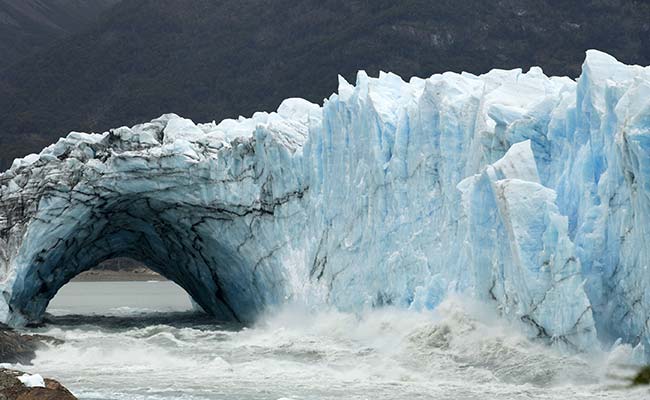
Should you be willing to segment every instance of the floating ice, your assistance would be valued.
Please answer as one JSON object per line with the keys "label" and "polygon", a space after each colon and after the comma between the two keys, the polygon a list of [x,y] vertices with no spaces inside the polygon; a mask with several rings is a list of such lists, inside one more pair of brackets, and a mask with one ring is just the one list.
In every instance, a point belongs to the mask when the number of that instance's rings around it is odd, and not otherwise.
{"label": "floating ice", "polygon": [[604,53],[589,51],[579,80],[545,76],[540,69],[489,72],[484,75],[446,73],[407,82],[389,72],[372,79],[360,71],[355,86],[339,78],[339,90],[320,107],[299,99],[286,100],[275,113],[255,113],[253,117],[200,125],[171,114],[131,128],[122,127],[100,135],[73,133],[39,153],[17,161],[0,178],[0,270],[2,294],[0,320],[15,324],[40,318],[56,291],[78,273],[110,257],[127,256],[139,259],[184,288],[202,308],[227,319],[250,320],[266,307],[296,300],[318,307],[327,305],[351,311],[391,304],[403,308],[435,308],[448,293],[460,293],[491,304],[503,317],[521,324],[531,337],[579,350],[617,341],[646,347],[649,339],[650,191],[650,68],[624,65]]}

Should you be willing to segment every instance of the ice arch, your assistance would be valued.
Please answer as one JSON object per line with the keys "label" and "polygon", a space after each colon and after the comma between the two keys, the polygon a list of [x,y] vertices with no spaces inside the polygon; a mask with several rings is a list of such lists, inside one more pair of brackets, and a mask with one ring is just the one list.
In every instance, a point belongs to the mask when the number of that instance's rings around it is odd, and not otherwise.
{"label": "ice arch", "polygon": [[[40,222],[34,222],[35,230],[29,230],[24,240],[27,245],[41,248],[26,260],[30,267],[17,283],[18,290],[10,303],[13,309],[29,319],[38,319],[50,300],[62,286],[75,276],[102,261],[118,256],[128,256],[145,263],[151,268],[184,288],[196,302],[205,309],[223,318],[238,320],[249,316],[263,302],[255,295],[262,292],[253,289],[252,278],[246,268],[248,260],[244,260],[235,250],[202,232],[206,225],[229,219],[228,215],[211,214],[179,203],[169,204],[159,200],[143,197],[135,198],[123,195],[101,200],[90,196],[85,199],[96,205],[88,207],[66,204],[67,211],[55,217],[63,221],[60,227],[42,226]],[[51,235],[43,234],[49,230],[53,230]],[[32,238],[32,232],[36,233],[37,237]]]}
{"label": "ice arch", "polygon": [[481,76],[448,73],[406,82],[392,73],[370,78],[361,71],[354,86],[341,78],[338,91],[320,107],[295,98],[283,102],[276,113],[256,113],[252,117],[198,125],[172,114],[147,123],[100,134],[73,133],[38,154],[18,160],[0,178],[0,320],[16,323],[38,318],[48,298],[71,276],[108,256],[125,255],[142,260],[182,286],[207,310],[228,318],[249,319],[266,306],[298,298],[310,304],[352,310],[389,304],[409,308],[435,308],[448,293],[460,293],[492,304],[505,317],[519,324],[534,338],[574,349],[586,349],[618,339],[650,349],[650,248],[646,243],[650,233],[650,69],[624,65],[604,53],[589,51],[579,80],[545,76],[540,69],[493,71]]}
{"label": "ice arch", "polygon": [[[31,166],[34,172],[10,181],[3,194],[0,210],[3,219],[0,250],[5,281],[3,319],[11,323],[38,320],[57,291],[73,277],[107,259],[122,255],[138,260],[179,285],[205,310],[225,319],[249,320],[266,305],[276,303],[284,298],[283,271],[271,257],[278,242],[286,239],[273,233],[267,225],[282,226],[283,216],[277,208],[302,196],[304,190],[290,174],[274,177],[276,167],[267,167],[265,153],[276,151],[277,144],[272,137],[266,144],[263,138],[236,139],[201,145],[199,155],[196,145],[176,136],[189,136],[201,131],[187,120],[170,115],[132,129],[122,128],[103,135],[74,133],[46,150],[48,154]],[[291,140],[304,141],[305,133],[296,128]],[[291,141],[280,148],[290,156],[292,152]],[[13,190],[16,181],[24,184],[23,190]],[[285,180],[287,187],[279,186]]]}

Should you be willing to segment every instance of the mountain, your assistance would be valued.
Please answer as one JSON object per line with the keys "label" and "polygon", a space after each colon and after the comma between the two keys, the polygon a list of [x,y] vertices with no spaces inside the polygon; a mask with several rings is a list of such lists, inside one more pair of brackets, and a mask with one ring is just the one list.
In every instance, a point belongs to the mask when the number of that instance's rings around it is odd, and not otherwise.
{"label": "mountain", "polygon": [[556,0],[451,1],[407,0],[398,2],[385,0],[307,0],[298,2],[291,0],[129,0],[115,5],[103,14],[100,22],[6,69],[0,77],[0,149],[0,169],[6,168],[13,158],[34,152],[71,130],[102,131],[119,124],[131,124],[172,111],[202,122],[250,114],[257,110],[274,110],[283,98],[298,96],[319,103],[334,90],[337,73],[351,80],[360,68],[374,76],[382,69],[404,76],[426,76],[447,70],[480,73],[495,68],[542,66],[546,73],[577,76],[586,48],[599,48],[628,63],[650,63],[650,3],[630,0],[590,0],[576,3]]}
{"label": "mountain", "polygon": [[44,48],[91,23],[97,18],[99,14],[112,5],[116,4],[119,0],[0,0],[0,70],[20,61],[30,54]]}

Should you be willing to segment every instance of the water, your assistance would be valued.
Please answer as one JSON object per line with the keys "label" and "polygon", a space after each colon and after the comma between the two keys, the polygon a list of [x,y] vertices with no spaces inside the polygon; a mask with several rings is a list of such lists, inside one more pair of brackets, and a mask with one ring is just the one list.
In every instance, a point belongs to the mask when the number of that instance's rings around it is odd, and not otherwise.
{"label": "water", "polygon": [[56,316],[69,314],[90,315],[111,315],[124,316],[130,313],[177,312],[188,311],[192,309],[189,297],[182,288],[169,281],[151,281],[145,282],[135,281],[133,282],[72,282],[62,287],[50,303],[47,312]]}
{"label": "water", "polygon": [[435,312],[420,313],[391,309],[371,311],[358,315],[327,311],[315,312],[295,306],[275,311],[249,327],[220,323],[205,315],[193,312],[189,300],[182,290],[170,282],[73,282],[62,289],[48,309],[52,315],[49,324],[35,331],[64,339],[66,344],[39,351],[33,365],[16,367],[56,378],[83,400],[152,399],[196,400],[203,399],[495,399],[642,399],[650,395],[647,389],[630,389],[621,387],[622,380],[611,375],[630,376],[630,370],[621,366],[629,362],[631,350],[623,345],[610,352],[579,357],[563,355],[552,349],[526,340],[484,308],[456,298],[447,299]]}

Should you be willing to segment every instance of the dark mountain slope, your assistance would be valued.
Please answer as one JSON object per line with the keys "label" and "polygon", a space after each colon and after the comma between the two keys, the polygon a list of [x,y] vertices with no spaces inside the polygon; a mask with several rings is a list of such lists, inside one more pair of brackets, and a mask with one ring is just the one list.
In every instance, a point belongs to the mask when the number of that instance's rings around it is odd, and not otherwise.
{"label": "dark mountain slope", "polygon": [[90,23],[102,12],[120,0],[0,0],[0,70],[19,61],[28,55],[48,46],[58,39],[76,31]]}
{"label": "dark mountain slope", "polygon": [[481,73],[495,67],[508,68],[541,65],[547,73],[577,76],[586,48],[604,49],[627,63],[650,64],[650,4],[641,1],[601,0],[570,2],[555,0],[489,1],[479,0],[404,0],[399,2],[383,0],[301,0],[126,0],[108,11],[100,24],[6,70],[0,82],[0,167],[7,167],[12,158],[37,150],[70,130],[101,131],[114,126],[148,120],[170,111],[201,121],[246,115],[258,110],[274,110],[284,97],[301,96],[318,103],[336,89],[337,73],[353,81],[357,69],[365,69],[374,76],[379,69],[393,71],[405,77],[424,76],[447,70]]}

